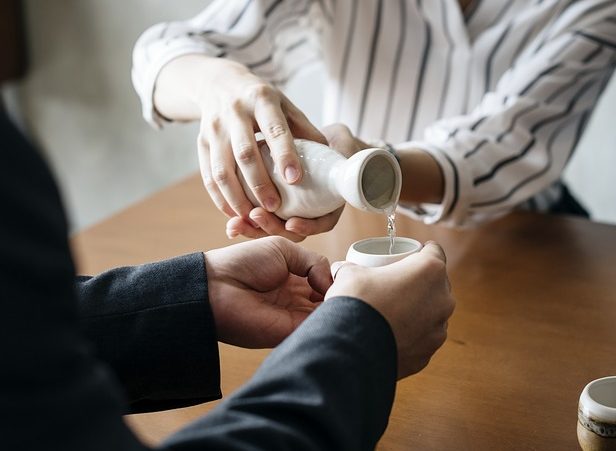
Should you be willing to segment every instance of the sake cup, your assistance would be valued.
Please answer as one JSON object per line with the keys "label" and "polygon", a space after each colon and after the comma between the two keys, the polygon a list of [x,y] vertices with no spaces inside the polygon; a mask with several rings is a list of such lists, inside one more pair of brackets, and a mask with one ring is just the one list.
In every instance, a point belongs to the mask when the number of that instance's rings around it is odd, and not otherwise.
{"label": "sake cup", "polygon": [[584,451],[616,451],[616,375],[595,380],[587,384],[581,393],[578,406],[578,412],[577,435],[579,444]]}
{"label": "sake cup", "polygon": [[421,250],[422,245],[419,241],[405,237],[396,237],[390,254],[390,241],[389,237],[375,237],[358,241],[352,244],[349,248],[346,257],[346,261],[368,267],[375,267],[387,265],[393,263]]}

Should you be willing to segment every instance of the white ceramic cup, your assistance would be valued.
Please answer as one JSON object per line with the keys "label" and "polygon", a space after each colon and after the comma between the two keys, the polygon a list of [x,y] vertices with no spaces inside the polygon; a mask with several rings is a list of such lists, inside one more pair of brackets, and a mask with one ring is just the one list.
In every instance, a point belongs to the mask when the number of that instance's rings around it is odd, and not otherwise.
{"label": "white ceramic cup", "polygon": [[584,451],[616,451],[616,375],[595,380],[587,384],[579,396],[577,433],[579,443]]}
{"label": "white ceramic cup", "polygon": [[355,242],[349,248],[346,257],[346,261],[368,267],[375,267],[387,265],[393,263],[421,250],[422,244],[418,241],[410,238],[402,237],[396,237],[394,247],[391,254],[389,252],[390,242],[388,237],[376,237],[362,240]]}

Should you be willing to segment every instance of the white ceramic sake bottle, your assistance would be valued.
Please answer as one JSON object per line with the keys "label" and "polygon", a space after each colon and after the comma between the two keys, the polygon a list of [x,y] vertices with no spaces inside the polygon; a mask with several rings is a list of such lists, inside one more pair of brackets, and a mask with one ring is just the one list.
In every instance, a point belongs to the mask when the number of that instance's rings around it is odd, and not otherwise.
{"label": "white ceramic sake bottle", "polygon": [[[365,149],[355,154],[348,159],[335,150],[325,145],[307,140],[297,139],[295,144],[304,172],[301,182],[290,186],[275,165],[266,143],[261,144],[260,149],[265,165],[282,198],[281,206],[274,214],[285,220],[291,217],[316,218],[336,210],[347,202],[356,208],[370,212],[385,213],[392,210],[398,202],[401,188],[401,170],[396,158],[388,151],[378,148]],[[255,206],[259,205],[240,172],[239,177],[248,197]]]}

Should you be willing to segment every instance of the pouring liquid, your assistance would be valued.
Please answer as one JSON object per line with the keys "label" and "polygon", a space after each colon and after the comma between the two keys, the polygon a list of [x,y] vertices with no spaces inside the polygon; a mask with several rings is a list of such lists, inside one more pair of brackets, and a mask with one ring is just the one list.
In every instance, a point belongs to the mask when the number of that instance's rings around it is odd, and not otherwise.
{"label": "pouring liquid", "polygon": [[389,254],[391,255],[394,249],[395,243],[396,227],[395,229],[396,204],[391,209],[386,212],[387,220],[387,234],[389,238]]}

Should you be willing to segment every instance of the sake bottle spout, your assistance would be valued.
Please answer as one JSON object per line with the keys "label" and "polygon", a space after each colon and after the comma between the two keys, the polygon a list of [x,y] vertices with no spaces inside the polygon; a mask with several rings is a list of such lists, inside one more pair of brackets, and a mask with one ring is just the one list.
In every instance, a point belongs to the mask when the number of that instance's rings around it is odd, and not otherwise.
{"label": "sake bottle spout", "polygon": [[392,154],[383,149],[376,148],[362,150],[349,158],[339,170],[335,172],[335,182],[337,190],[350,205],[361,210],[378,213],[384,213],[392,210],[397,205],[400,195],[402,180],[401,170],[398,162]]}

